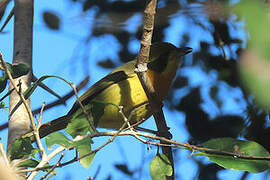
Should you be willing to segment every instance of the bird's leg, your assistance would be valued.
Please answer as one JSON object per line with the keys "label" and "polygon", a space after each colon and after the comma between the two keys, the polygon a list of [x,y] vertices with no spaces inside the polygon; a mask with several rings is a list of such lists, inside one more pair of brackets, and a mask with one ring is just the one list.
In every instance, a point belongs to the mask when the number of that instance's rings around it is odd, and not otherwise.
{"label": "bird's leg", "polygon": [[156,135],[160,134],[158,133],[160,132],[153,130],[144,128],[136,126],[135,125],[134,129],[140,131],[146,132]]}
{"label": "bird's leg", "polygon": [[166,132],[161,132],[153,130],[140,127],[136,126],[133,128],[136,130],[147,132],[155,135],[160,137],[164,137],[168,139],[171,139],[172,138],[172,134],[168,131],[168,133]]}

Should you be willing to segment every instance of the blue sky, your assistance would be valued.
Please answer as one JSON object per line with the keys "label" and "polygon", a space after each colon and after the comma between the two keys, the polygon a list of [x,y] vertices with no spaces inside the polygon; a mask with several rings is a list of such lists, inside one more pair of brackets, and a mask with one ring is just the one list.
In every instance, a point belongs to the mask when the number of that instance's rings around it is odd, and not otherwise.
{"label": "blue sky", "polygon": [[[36,1],[35,5],[33,51],[33,64],[34,74],[38,77],[45,75],[57,75],[77,84],[85,77],[84,71],[80,70],[85,65],[81,59],[84,53],[76,47],[82,44],[82,40],[87,34],[91,26],[92,11],[86,14],[80,14],[80,6],[70,3],[70,1],[60,0],[56,1],[52,0]],[[58,170],[58,175],[51,179],[86,179],[86,177],[93,176],[99,168],[101,168],[97,179],[104,179],[111,173],[114,180],[126,177],[115,169],[112,165],[128,162],[131,170],[138,168],[141,162],[145,162],[144,166],[143,177],[146,179],[150,179],[149,167],[150,161],[154,156],[157,148],[153,147],[147,150],[147,146],[130,137],[122,137],[117,139],[103,149],[95,156],[94,160],[89,169],[84,169],[78,162]],[[92,84],[107,74],[111,70],[105,70],[97,66],[97,61],[107,57],[118,60],[117,51],[122,47],[116,46],[116,39],[109,35],[99,38],[92,39],[88,47],[88,52],[90,83]],[[187,132],[184,127],[185,123],[183,114],[175,111],[168,111],[165,106],[165,113],[169,127],[174,127],[176,122],[178,124],[183,124],[182,128],[172,128],[170,132],[174,135],[174,139],[181,142],[186,142],[188,138]],[[183,151],[175,158],[179,158],[180,163],[175,167],[183,180],[190,180],[196,177],[197,168],[195,164],[192,160],[187,158],[191,152]],[[0,35],[0,49],[6,61],[11,62],[12,56],[12,52],[13,26],[11,21],[7,26],[4,33]],[[55,11],[60,17],[62,22],[60,31],[54,31],[47,29],[42,19],[42,12],[46,10]],[[177,16],[171,19],[172,26],[166,30],[168,35],[164,41],[176,43],[180,40],[174,37],[180,37],[186,28],[179,26],[178,22],[189,23]],[[199,86],[207,81],[211,78],[215,81],[215,71],[207,75],[198,69],[192,69],[184,68],[180,73],[192,73],[190,81],[192,86]],[[69,109],[74,101],[73,97],[66,106],[60,106],[52,109],[46,112],[43,117],[43,123],[65,114]],[[40,107],[43,101],[48,103],[56,99],[40,88],[33,95],[31,99],[33,109]],[[62,95],[71,90],[69,86],[58,80],[50,79],[44,82],[59,94]],[[235,104],[229,99],[224,99],[227,105],[223,107],[226,112],[239,112],[246,104]],[[222,171],[219,174],[220,179],[224,180],[231,179],[239,179],[243,172],[231,171]],[[207,39],[211,39],[210,35],[204,32],[195,32],[196,36],[190,45],[195,51],[199,48],[197,41],[202,38]],[[140,21],[141,15],[135,15],[126,24],[132,24],[125,27],[132,31]],[[235,96],[240,97],[243,96],[238,88],[233,89],[224,86],[225,93],[234,92]],[[66,161],[73,158],[74,152],[72,151],[66,153],[62,161]],[[136,52],[139,47],[139,42],[135,41],[130,44],[130,48]],[[95,140],[94,148],[105,142],[106,138],[99,138]],[[6,145],[7,129],[1,132],[2,142]],[[143,125],[147,128],[154,128],[153,118]],[[2,123],[6,121],[8,114],[4,111],[0,111]],[[206,110],[213,112],[215,111],[210,104],[204,104]],[[260,174],[249,175],[248,180],[260,178]],[[209,163],[204,157],[203,162]],[[207,86],[203,90],[208,92]],[[204,36],[200,35],[204,33]]]}

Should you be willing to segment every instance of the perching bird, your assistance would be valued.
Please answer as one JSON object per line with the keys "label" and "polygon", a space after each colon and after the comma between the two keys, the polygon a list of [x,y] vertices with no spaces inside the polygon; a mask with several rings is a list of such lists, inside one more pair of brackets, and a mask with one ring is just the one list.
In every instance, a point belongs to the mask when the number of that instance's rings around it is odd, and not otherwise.
{"label": "perching bird", "polygon": [[[119,112],[118,106],[123,106],[123,112],[127,118],[130,116],[130,124],[134,124],[141,121],[149,118],[152,114],[150,107],[148,105],[148,99],[138,78],[136,73],[134,72],[136,61],[136,59],[117,68],[109,74],[97,82],[92,86],[79,98],[86,110],[90,113],[96,102],[102,103],[106,104],[103,113],[97,122],[93,123],[98,127],[112,129],[119,129],[124,123],[123,117]],[[157,95],[161,101],[165,99],[175,76],[180,62],[180,57],[191,52],[192,49],[187,47],[182,48],[178,48],[169,43],[163,42],[151,45],[148,67],[146,74],[153,86]],[[79,121],[86,120],[85,115],[77,102],[76,102],[67,114],[48,123],[42,125],[39,130],[40,132],[40,137],[44,137],[52,132],[66,128],[67,124],[72,121]]]}

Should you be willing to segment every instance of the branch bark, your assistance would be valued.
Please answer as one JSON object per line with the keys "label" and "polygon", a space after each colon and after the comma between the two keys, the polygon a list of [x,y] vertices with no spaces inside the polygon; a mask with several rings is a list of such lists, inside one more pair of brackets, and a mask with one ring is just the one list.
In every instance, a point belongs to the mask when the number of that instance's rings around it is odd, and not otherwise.
{"label": "branch bark", "polygon": [[[147,95],[150,106],[153,112],[153,114],[157,127],[159,133],[164,136],[167,137],[171,138],[171,134],[168,132],[169,128],[167,127],[165,119],[162,108],[163,104],[157,96],[153,87],[153,86],[150,81],[147,77],[146,74],[147,68],[147,64],[149,61],[150,48],[152,37],[154,26],[154,17],[156,12],[156,8],[157,0],[151,0],[147,2],[146,8],[144,12],[145,14],[143,28],[143,32],[140,51],[137,59],[136,70],[139,79],[146,94]],[[162,146],[162,151],[168,158],[169,159],[172,166],[173,170],[172,176],[167,176],[167,180],[168,179],[174,180],[174,164],[172,150],[170,146],[169,148],[170,143],[160,140],[161,144],[166,144],[169,146]]]}
{"label": "branch bark", "polygon": [[[32,43],[33,21],[33,0],[15,0],[14,13],[14,36],[13,59],[13,63],[18,63],[18,62],[26,64],[32,68]],[[8,149],[11,143],[17,138],[24,134],[30,130],[30,123],[29,116],[25,107],[21,105],[12,116],[9,117],[9,121],[8,144]],[[23,92],[29,87],[32,79],[32,69],[28,74],[19,78],[15,79],[15,83],[19,86],[20,91]],[[15,105],[19,102],[20,98],[18,94],[14,91],[10,94],[9,103],[10,107],[8,112],[11,112]],[[30,100],[27,100],[28,105],[30,106]],[[12,85],[10,85],[10,89],[14,89]]]}

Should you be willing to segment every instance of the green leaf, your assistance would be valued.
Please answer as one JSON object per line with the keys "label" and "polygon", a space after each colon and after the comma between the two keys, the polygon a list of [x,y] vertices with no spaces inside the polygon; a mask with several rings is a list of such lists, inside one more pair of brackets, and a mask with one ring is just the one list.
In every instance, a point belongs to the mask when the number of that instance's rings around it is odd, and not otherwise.
{"label": "green leaf", "polygon": [[[81,140],[73,142],[73,145],[76,147],[79,154],[79,158],[81,158],[83,156],[91,152],[91,145],[93,142],[91,138],[90,137],[86,137]],[[93,153],[81,159],[80,160],[80,162],[84,168],[88,168],[93,160],[94,159],[95,153]]]}
{"label": "green leaf", "polygon": [[30,168],[28,167],[32,168],[35,168],[40,162],[40,160],[30,159],[26,159],[28,160],[25,160],[21,162],[20,162],[18,166],[21,167]]}
{"label": "green leaf", "polygon": [[90,144],[88,143],[93,144],[92,138],[88,136],[80,140],[74,141],[73,141],[71,145],[77,147],[82,146],[88,144],[86,145]]}
{"label": "green leaf", "polygon": [[171,176],[173,171],[172,167],[170,162],[166,156],[166,155],[158,153],[152,160],[150,164],[150,173],[153,180],[166,180],[166,176]]}
{"label": "green leaf", "polygon": [[0,109],[6,109],[7,108],[4,102],[0,102]]}
{"label": "green leaf", "polygon": [[0,93],[4,91],[6,87],[7,83],[7,76],[5,75],[1,77],[0,78]]}
{"label": "green leaf", "polygon": [[59,132],[55,132],[47,136],[46,140],[46,144],[48,148],[51,148],[52,145],[57,144],[66,148],[70,148],[69,147],[72,143],[63,133]]}
{"label": "green leaf", "polygon": [[35,158],[34,157],[39,151],[39,149],[38,148],[35,148],[32,150],[31,157]]}
{"label": "green leaf", "polygon": [[89,123],[86,118],[84,114],[78,117],[70,119],[72,120],[68,123],[66,130],[64,131],[69,134],[74,138],[77,136],[81,136],[86,134],[90,129],[90,127]]}
{"label": "green leaf", "polygon": [[[203,147],[220,151],[223,151],[233,153],[237,155],[249,156],[266,157],[270,157],[270,155],[268,151],[264,149],[261,145],[253,141],[248,141],[238,140],[231,138],[218,138],[216,139],[210,140],[203,144]],[[224,155],[219,155],[207,153],[199,153],[200,155],[207,156],[210,160],[227,169],[240,170],[256,173],[261,172],[270,168],[270,162],[266,160],[257,160],[245,159],[237,158],[237,156],[233,157]]]}
{"label": "green leaf", "polygon": [[21,63],[15,64],[11,64],[7,63],[7,66],[11,74],[14,79],[22,76],[27,74],[30,70],[30,68],[27,64]]}
{"label": "green leaf", "polygon": [[31,143],[31,139],[28,137],[26,138],[22,138],[15,140],[13,144],[12,144],[8,153],[10,155],[10,159],[12,160],[16,159],[20,159],[24,157],[25,156],[31,156],[34,152],[35,154],[35,149],[33,147]]}
{"label": "green leaf", "polygon": [[[69,134],[74,138],[77,136],[81,136],[86,134],[89,131],[91,131],[91,128],[89,123],[85,115],[80,108],[73,116],[73,117],[68,125],[66,129],[66,132]],[[87,110],[90,109],[90,115],[89,113],[90,119],[93,123],[94,121],[94,125],[97,126],[99,120],[103,115],[105,106],[109,105],[113,105],[111,103],[107,103],[99,102],[93,101],[95,102],[89,102],[85,107]]]}
{"label": "green leaf", "polygon": [[[26,168],[35,168],[40,162],[40,160],[32,159],[26,159],[28,160],[23,160],[23,161],[19,163],[18,167],[21,167],[25,169]],[[48,172],[52,169],[50,168],[49,169],[45,169],[41,170],[44,172]],[[42,167],[46,167],[49,166],[48,162],[47,164]]]}

